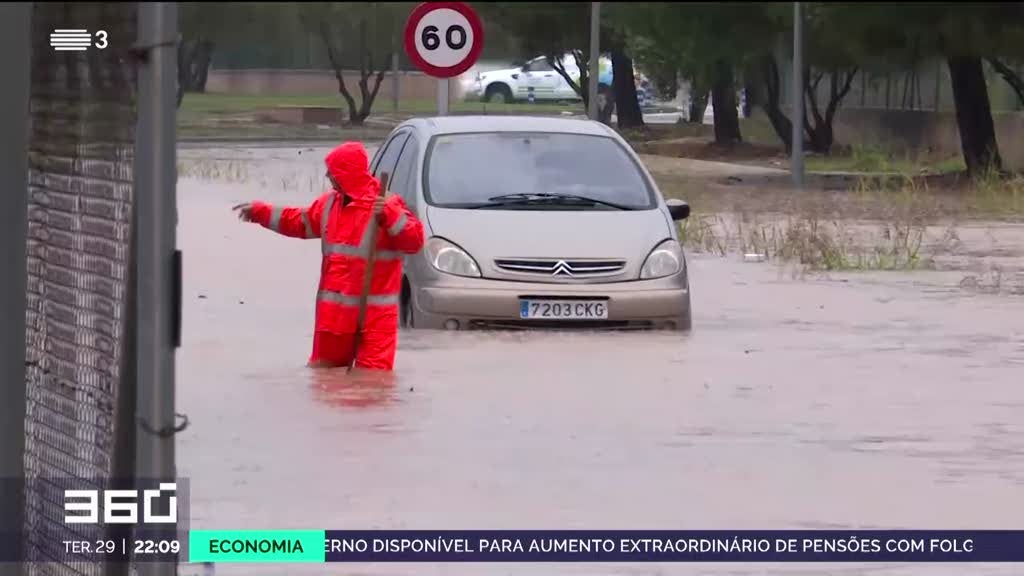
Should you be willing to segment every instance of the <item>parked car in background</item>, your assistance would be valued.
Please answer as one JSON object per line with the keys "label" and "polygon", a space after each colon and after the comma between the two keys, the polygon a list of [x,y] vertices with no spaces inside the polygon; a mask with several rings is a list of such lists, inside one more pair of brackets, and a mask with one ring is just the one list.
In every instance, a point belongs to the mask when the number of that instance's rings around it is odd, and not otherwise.
{"label": "parked car in background", "polygon": [[425,226],[426,244],[422,253],[406,256],[400,302],[400,320],[403,327],[456,330],[507,328],[641,328],[688,330],[691,326],[688,269],[675,224],[689,215],[689,205],[677,199],[666,201],[634,151],[613,129],[595,121],[550,117],[512,116],[448,116],[410,119],[397,127],[374,156],[371,167],[376,176],[390,174],[390,192],[400,195]]}
{"label": "parked car in background", "polygon": [[[545,56],[539,56],[518,67],[489,71],[478,74],[469,92],[469,96],[489,102],[508,102],[529,100],[531,91],[535,101],[563,101],[580,100],[579,96],[565,79],[554,68]],[[606,56],[599,59],[599,90],[603,91],[610,87],[613,80],[611,62]],[[580,72],[571,54],[565,54],[562,59],[566,72],[575,82],[579,81]]]}

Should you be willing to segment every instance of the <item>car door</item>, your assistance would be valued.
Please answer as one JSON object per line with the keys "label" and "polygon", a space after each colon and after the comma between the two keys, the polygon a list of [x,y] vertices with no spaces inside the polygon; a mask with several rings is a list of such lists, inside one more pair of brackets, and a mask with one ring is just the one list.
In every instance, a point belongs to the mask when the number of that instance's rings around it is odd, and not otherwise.
{"label": "car door", "polygon": [[556,97],[556,92],[561,78],[554,69],[546,57],[541,57],[530,62],[527,75],[528,77],[528,86],[534,89],[535,98],[540,99],[552,99]]}
{"label": "car door", "polygon": [[545,97],[545,66],[547,66],[546,60],[543,56],[532,60],[522,67],[521,78],[517,91],[517,96],[524,99],[528,98],[530,91],[533,91],[535,98],[541,99]]}
{"label": "car door", "polygon": [[548,99],[556,97],[558,85],[564,81],[551,64],[547,57],[535,59],[533,64],[530,65],[529,70],[530,74],[537,76],[537,87],[534,92],[540,97]]}

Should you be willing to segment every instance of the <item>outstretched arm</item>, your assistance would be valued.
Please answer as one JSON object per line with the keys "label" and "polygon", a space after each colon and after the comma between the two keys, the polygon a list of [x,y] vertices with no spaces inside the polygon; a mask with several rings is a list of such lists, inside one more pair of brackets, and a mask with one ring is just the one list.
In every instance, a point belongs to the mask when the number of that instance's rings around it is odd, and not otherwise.
{"label": "outstretched arm", "polygon": [[326,195],[317,198],[308,208],[288,207],[282,207],[259,201],[237,205],[233,209],[238,210],[240,220],[255,223],[289,237],[308,239],[320,237],[321,217]]}
{"label": "outstretched arm", "polygon": [[392,245],[398,250],[407,254],[413,254],[419,251],[424,245],[424,232],[422,224],[418,219],[407,207],[400,196],[389,196],[386,201],[381,217],[381,226],[387,233],[391,240]]}

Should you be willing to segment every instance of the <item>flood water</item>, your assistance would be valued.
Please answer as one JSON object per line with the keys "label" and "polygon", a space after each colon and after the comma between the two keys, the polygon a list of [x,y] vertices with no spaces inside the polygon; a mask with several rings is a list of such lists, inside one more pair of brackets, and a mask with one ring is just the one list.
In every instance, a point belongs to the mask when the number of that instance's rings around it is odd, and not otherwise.
{"label": "flood water", "polygon": [[[305,206],[318,193],[325,149],[291,148],[182,149],[181,162],[192,165],[179,182],[179,245],[185,254],[184,343],[177,356],[178,411],[187,414],[192,425],[178,437],[179,473],[191,480],[192,529],[811,529],[815,528],[1020,529],[1024,503],[1024,297],[965,290],[958,275],[940,272],[836,274],[795,279],[771,264],[689,254],[695,327],[688,337],[672,333],[585,334],[401,332],[395,375],[388,377],[315,372],[303,367],[310,350],[319,256],[318,242],[289,239],[236,220],[229,207],[252,198]],[[1010,566],[888,565],[535,565],[217,565],[217,574],[1012,574]]]}

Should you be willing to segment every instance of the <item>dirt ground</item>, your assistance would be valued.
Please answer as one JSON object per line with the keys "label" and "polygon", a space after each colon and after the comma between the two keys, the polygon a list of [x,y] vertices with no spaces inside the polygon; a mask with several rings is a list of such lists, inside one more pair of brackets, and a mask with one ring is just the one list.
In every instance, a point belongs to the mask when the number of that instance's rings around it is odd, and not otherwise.
{"label": "dirt ground", "polygon": [[[181,149],[178,242],[184,253],[184,344],[177,357],[178,407],[193,424],[178,437],[179,471],[191,480],[191,528],[479,529],[675,529],[1018,528],[1024,511],[1024,387],[1024,298],[963,285],[964,270],[811,274],[797,278],[773,263],[747,264],[738,255],[688,254],[694,309],[693,333],[585,334],[403,332],[393,377],[315,373],[302,366],[309,353],[319,256],[317,242],[283,238],[235,219],[229,206],[252,198],[303,206],[322,190],[322,147]],[[1006,566],[845,565],[841,566],[717,565],[409,565],[288,566],[288,574],[870,574],[875,575],[1016,574]],[[1020,225],[983,222],[962,243],[981,258],[999,257],[995,247],[1024,245]],[[281,566],[217,565],[216,574],[281,574]]]}

